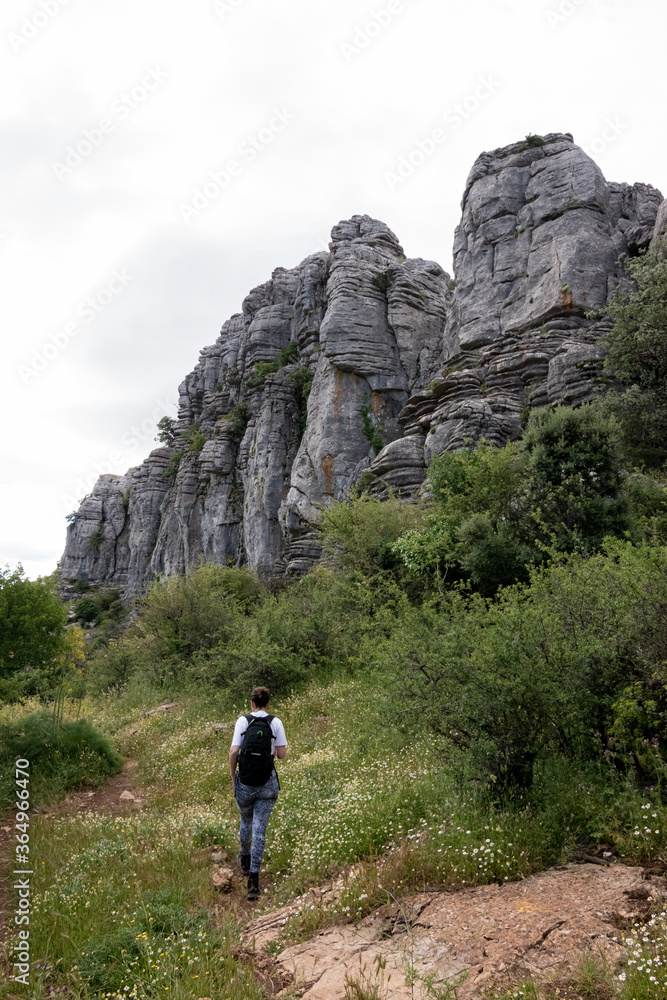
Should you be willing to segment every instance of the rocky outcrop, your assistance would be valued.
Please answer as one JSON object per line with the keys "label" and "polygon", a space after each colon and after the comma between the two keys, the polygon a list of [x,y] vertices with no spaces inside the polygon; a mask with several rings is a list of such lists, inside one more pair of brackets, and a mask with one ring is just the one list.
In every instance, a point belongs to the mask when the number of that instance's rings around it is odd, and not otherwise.
{"label": "rocky outcrop", "polygon": [[[438,378],[411,397],[398,419],[407,434],[425,435],[424,460],[482,436],[498,444],[520,435],[522,416],[531,407],[558,403],[577,404],[590,396],[590,377],[603,355],[597,340],[607,328],[606,320],[590,318],[605,305],[622,276],[619,258],[650,245],[662,195],[647,184],[608,184],[596,164],[566,135],[550,135],[482,154],[471,169],[462,203],[462,220],[456,231],[454,249],[455,294],[445,333],[445,367]],[[371,469],[380,475],[385,456],[380,453]]]}
{"label": "rocky outcrop", "polygon": [[[485,996],[513,994],[509,989],[491,989],[533,979],[544,985],[547,996],[572,995],[569,985],[583,959],[594,956],[612,968],[625,957],[619,929],[643,923],[664,904],[663,879],[616,862],[608,867],[591,864],[569,864],[520,881],[446,891],[433,891],[389,901],[356,924],[324,925],[312,939],[286,948],[276,956],[275,974],[291,975],[303,987],[302,1000],[336,1000],[346,994],[346,982],[362,983],[395,1000],[427,995],[417,984],[431,980],[441,986],[443,997],[450,992],[462,1000],[477,1000]],[[260,954],[283,935],[286,922],[308,904],[326,910],[340,890],[340,885],[313,890],[299,902],[268,913],[247,924],[243,936],[247,947]]]}
{"label": "rocky outcrop", "polygon": [[648,246],[667,219],[660,193],[648,185],[607,183],[596,164],[566,135],[548,135],[480,155],[468,177],[454,249],[454,281],[436,262],[406,258],[392,230],[367,216],[356,216],[333,227],[329,252],[316,253],[291,270],[278,268],[266,284],[254,288],[179,388],[179,414],[174,439],[124,476],[102,476],[70,525],[60,573],[64,578],[113,583],[128,593],[139,593],[151,578],[181,572],[203,561],[247,563],[263,576],[303,571],[319,554],[314,529],[322,505],[345,496],[360,479],[382,497],[394,489],[408,496],[421,486],[431,457],[483,437],[500,444],[519,435],[528,409],[553,403],[579,403],[591,395],[591,378],[604,355],[598,343],[606,321],[595,317],[623,276],[619,258]]}

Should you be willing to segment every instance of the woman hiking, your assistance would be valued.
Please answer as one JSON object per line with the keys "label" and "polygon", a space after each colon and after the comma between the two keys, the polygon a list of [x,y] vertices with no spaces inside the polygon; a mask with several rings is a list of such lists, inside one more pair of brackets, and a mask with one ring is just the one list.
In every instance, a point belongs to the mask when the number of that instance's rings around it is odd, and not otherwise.
{"label": "woman hiking", "polygon": [[247,888],[247,900],[257,900],[260,891],[258,879],[264,851],[266,826],[279,793],[279,784],[274,762],[275,757],[284,758],[288,746],[282,721],[266,712],[271,694],[266,687],[254,687],[250,698],[251,714],[240,716],[236,723],[229,756],[232,787],[240,814],[240,832],[241,852],[238,859],[243,873],[248,875]]}

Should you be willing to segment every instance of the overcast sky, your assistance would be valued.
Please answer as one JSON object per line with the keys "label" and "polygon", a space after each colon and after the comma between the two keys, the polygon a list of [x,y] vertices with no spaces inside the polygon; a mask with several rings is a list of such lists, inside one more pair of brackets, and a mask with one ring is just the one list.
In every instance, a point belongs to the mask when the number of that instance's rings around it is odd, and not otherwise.
{"label": "overcast sky", "polygon": [[465,179],[477,154],[533,134],[567,130],[596,159],[608,180],[649,182],[667,194],[664,61],[665,0],[179,0],[3,0],[0,16],[1,167],[0,244],[3,394],[0,565],[22,563],[30,576],[52,573],[65,545],[65,517],[94,483],[98,471],[123,472],[149,454],[159,417],[175,413],[178,385],[252,287],[266,280],[276,266],[290,267],[327,244],[333,224],[356,213],[368,213],[391,226],[409,256],[435,259],[451,272],[451,250]]}

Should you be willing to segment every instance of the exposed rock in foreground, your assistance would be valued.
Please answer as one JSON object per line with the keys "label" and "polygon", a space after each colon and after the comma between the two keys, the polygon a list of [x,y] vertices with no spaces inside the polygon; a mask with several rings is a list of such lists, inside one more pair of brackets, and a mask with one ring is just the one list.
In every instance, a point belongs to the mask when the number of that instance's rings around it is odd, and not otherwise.
{"label": "exposed rock in foreground", "polygon": [[[278,970],[308,984],[302,1000],[341,1000],[345,995],[345,976],[356,979],[364,965],[372,980],[377,956],[386,961],[385,980],[391,975],[386,996],[392,1000],[403,1000],[422,995],[418,985],[413,992],[405,982],[405,968],[412,969],[422,978],[433,972],[437,981],[452,980],[466,974],[458,990],[459,1000],[478,998],[496,982],[532,977],[565,981],[585,954],[604,955],[611,971],[623,954],[617,940],[634,919],[645,919],[651,907],[648,895],[659,901],[665,891],[664,878],[642,877],[642,870],[618,864],[607,867],[586,864],[564,866],[518,882],[447,892],[422,893],[382,907],[356,925],[341,925],[325,929],[309,941],[288,948],[277,956]],[[276,939],[290,910],[289,906],[251,922],[244,930],[244,941],[260,950]]]}
{"label": "exposed rock in foreground", "polygon": [[344,497],[361,477],[382,497],[390,487],[409,497],[423,482],[431,456],[483,437],[500,444],[519,435],[528,410],[551,403],[580,403],[591,396],[591,378],[603,355],[598,342],[606,321],[588,317],[605,305],[621,277],[618,258],[647,246],[667,218],[661,194],[649,185],[607,183],[597,165],[567,135],[553,134],[481,154],[468,177],[454,249],[454,282],[436,262],[406,258],[396,237],[384,223],[359,215],[334,227],[329,252],[316,253],[291,270],[278,268],[267,283],[253,290],[181,386],[177,438],[123,476],[102,476],[70,525],[60,572],[64,578],[109,583],[135,594],[152,578],[184,571],[203,561],[246,563],[264,576],[304,571],[319,554],[312,530],[321,504]]}

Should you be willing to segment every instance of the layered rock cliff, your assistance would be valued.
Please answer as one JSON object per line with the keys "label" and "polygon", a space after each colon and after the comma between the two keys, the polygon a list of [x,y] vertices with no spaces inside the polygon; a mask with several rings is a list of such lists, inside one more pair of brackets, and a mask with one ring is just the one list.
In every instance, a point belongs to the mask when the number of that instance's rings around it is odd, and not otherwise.
{"label": "layered rock cliff", "polygon": [[253,289],[182,384],[175,439],[122,476],[102,475],[69,527],[61,577],[111,583],[130,593],[139,593],[150,579],[187,570],[204,560],[247,564],[264,576],[303,571],[319,556],[313,530],[322,503],[344,497],[360,478],[382,497],[390,487],[409,497],[423,482],[430,457],[483,437],[500,444],[521,434],[522,420],[531,407],[583,401],[591,395],[591,379],[604,354],[598,342],[607,320],[594,318],[623,276],[618,258],[646,247],[667,217],[661,193],[649,185],[610,183],[569,135],[552,134],[482,154],[473,165],[462,200],[462,219],[454,238],[454,281],[436,262],[406,258],[396,237],[384,223],[359,215],[334,227],[328,252],[313,254],[292,270],[278,268],[267,283]]}

